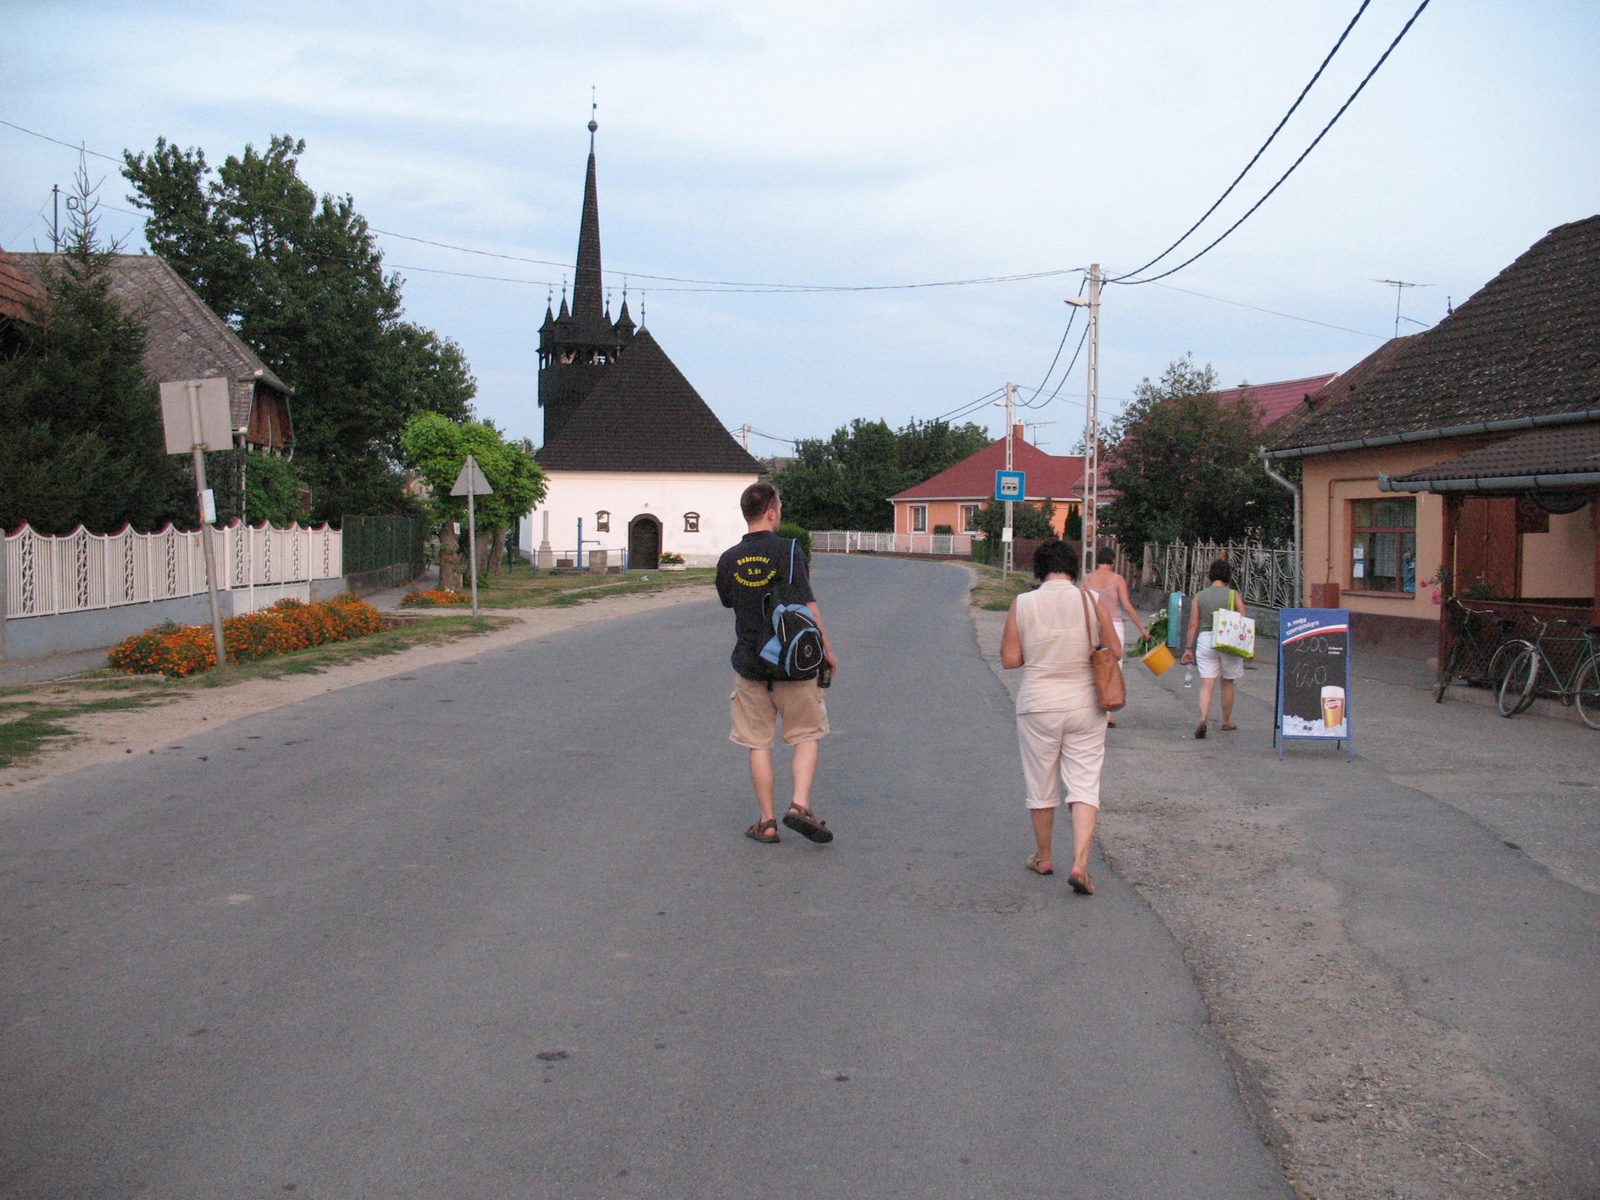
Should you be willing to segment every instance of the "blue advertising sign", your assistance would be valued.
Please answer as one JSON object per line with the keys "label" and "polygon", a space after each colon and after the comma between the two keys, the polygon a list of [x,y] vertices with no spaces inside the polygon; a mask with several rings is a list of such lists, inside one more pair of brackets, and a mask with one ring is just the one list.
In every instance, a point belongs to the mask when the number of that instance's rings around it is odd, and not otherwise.
{"label": "blue advertising sign", "polygon": [[1019,501],[1025,499],[1025,471],[996,471],[996,479],[994,499],[1000,501]]}
{"label": "blue advertising sign", "polygon": [[1284,741],[1291,739],[1333,740],[1344,745],[1348,760],[1351,754],[1349,610],[1338,609],[1284,609],[1280,610],[1274,741],[1281,759]]}

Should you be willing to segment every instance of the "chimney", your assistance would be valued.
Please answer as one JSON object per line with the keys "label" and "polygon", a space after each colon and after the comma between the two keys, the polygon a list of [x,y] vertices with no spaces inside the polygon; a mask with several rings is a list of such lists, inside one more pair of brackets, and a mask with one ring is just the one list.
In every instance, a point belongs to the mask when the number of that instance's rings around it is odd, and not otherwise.
{"label": "chimney", "polygon": [[1025,442],[1025,425],[1021,423],[1016,423],[1013,427],[1013,438],[1015,442]]}

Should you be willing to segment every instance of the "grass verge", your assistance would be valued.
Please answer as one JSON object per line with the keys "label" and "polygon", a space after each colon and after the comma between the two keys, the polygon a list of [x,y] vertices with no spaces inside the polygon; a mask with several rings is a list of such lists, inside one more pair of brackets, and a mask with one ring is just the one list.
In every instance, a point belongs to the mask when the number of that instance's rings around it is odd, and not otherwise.
{"label": "grass verge", "polygon": [[1031,574],[1013,571],[1003,580],[1001,568],[975,563],[968,563],[976,577],[970,591],[970,601],[974,606],[991,611],[1008,611],[1016,595],[1030,590],[1035,586]]}
{"label": "grass verge", "polygon": [[715,573],[713,568],[689,568],[682,572],[638,571],[622,575],[554,575],[547,572],[535,573],[527,563],[518,563],[491,579],[479,579],[479,608],[503,609],[547,606],[568,607],[608,596],[654,593],[687,586],[702,585],[713,580]]}
{"label": "grass verge", "polygon": [[[95,712],[130,709],[173,702],[191,689],[229,686],[246,681],[315,673],[343,664],[395,653],[420,645],[446,642],[487,633],[513,623],[515,618],[503,616],[444,615],[425,619],[394,629],[343,642],[331,643],[257,662],[225,665],[219,669],[182,679],[155,681],[106,671],[62,681],[0,690],[0,768],[9,767],[73,736],[68,720]],[[114,693],[94,700],[84,696],[99,692]]]}

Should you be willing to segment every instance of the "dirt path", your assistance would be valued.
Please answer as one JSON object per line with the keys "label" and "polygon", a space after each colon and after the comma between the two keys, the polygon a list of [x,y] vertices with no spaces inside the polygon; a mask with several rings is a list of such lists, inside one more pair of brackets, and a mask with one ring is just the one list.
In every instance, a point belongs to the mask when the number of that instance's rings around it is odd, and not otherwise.
{"label": "dirt path", "polygon": [[[456,661],[591,622],[616,618],[658,608],[704,600],[712,594],[710,582],[703,586],[687,585],[661,592],[598,598],[573,607],[547,607],[496,612],[517,618],[517,624],[490,633],[413,647],[396,653],[331,667],[319,673],[242,681],[227,687],[175,690],[171,698],[139,708],[85,714],[65,720],[74,737],[49,746],[36,757],[0,771],[0,796],[17,794],[42,781],[131,754],[151,753],[158,747],[250,715],[315,696],[445,662]],[[65,692],[50,688],[52,700],[105,699],[106,693],[73,691],[68,684]]]}

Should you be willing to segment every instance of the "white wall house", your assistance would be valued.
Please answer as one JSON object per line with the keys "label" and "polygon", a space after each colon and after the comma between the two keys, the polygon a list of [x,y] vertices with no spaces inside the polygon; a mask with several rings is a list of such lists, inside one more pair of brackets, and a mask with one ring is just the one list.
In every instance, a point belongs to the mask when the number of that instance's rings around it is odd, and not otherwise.
{"label": "white wall house", "polygon": [[746,527],[738,506],[741,492],[759,477],[755,474],[729,475],[628,472],[549,472],[549,495],[519,527],[520,550],[532,559],[547,538],[553,559],[574,559],[580,518],[583,523],[585,562],[595,549],[606,550],[608,566],[623,563],[622,552],[639,539],[638,523],[653,522],[659,526],[659,550],[679,554],[690,566],[714,566],[721,552],[741,539]]}

